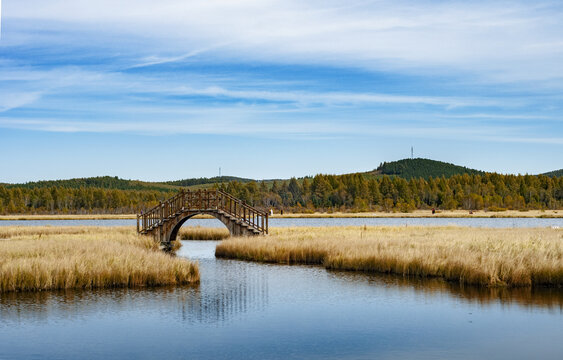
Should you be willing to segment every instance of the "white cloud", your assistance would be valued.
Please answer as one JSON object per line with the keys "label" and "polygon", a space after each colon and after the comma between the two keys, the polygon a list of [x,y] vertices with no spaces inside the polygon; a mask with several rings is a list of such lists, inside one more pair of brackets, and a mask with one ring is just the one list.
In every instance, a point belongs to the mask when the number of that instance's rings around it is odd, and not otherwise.
{"label": "white cloud", "polygon": [[216,44],[222,44],[214,49],[226,57],[290,63],[308,63],[365,67],[377,70],[387,69],[417,71],[465,71],[481,78],[497,81],[538,81],[563,76],[561,44],[563,40],[563,9],[555,3],[519,1],[497,2],[466,2],[394,1],[356,2],[344,7],[337,1],[260,0],[150,1],[144,0],[98,1],[23,0],[6,4],[5,16],[9,18],[43,20],[74,24],[75,27],[112,29],[116,32],[136,34],[143,37],[152,37],[171,45],[169,49],[175,49],[176,55],[154,53],[145,64],[184,60]]}
{"label": "white cloud", "polygon": [[176,62],[185,60],[210,51],[223,47],[229,43],[221,43],[215,45],[193,50],[188,52],[188,53],[177,56],[168,57],[156,56],[152,56],[144,58],[141,63],[133,65],[129,69],[145,67],[150,66]]}
{"label": "white cloud", "polygon": [[41,93],[37,92],[23,93],[17,93],[5,91],[0,91],[0,113],[4,112],[24,106],[31,104],[36,101],[41,97]]}
{"label": "white cloud", "polygon": [[433,69],[465,71],[497,81],[540,80],[563,76],[561,44],[563,40],[563,10],[555,4],[519,1],[501,2],[433,2],[393,1],[357,2],[344,7],[337,1],[246,0],[160,1],[133,0],[111,1],[107,0],[41,1],[24,0],[6,4],[5,16],[9,17],[74,23],[77,27],[100,26],[118,32],[133,33],[174,44],[176,55],[163,56],[156,52],[145,64],[183,60],[214,47],[225,56],[278,62],[309,63],[366,67],[372,69]]}
{"label": "white cloud", "polygon": [[[357,2],[344,7],[335,1],[229,1],[225,0],[183,1],[110,0],[40,1],[22,0],[5,4],[4,15],[11,22],[33,20],[38,27],[57,25],[57,31],[79,30],[101,38],[95,45],[99,47],[110,33],[140,42],[132,45],[126,43],[110,65],[86,63],[81,67],[70,67],[57,63],[39,66],[39,70],[19,64],[17,59],[1,60],[0,126],[59,132],[118,132],[164,134],[176,133],[288,135],[297,134],[311,136],[351,134],[371,134],[435,138],[443,137],[485,139],[490,132],[507,134],[490,141],[546,142],[560,144],[560,139],[551,136],[554,127],[544,126],[545,136],[532,136],[526,141],[526,130],[508,126],[504,128],[476,127],[474,123],[502,120],[558,120],[561,100],[555,93],[553,100],[526,95],[528,87],[520,87],[513,94],[506,90],[497,96],[450,95],[443,89],[426,93],[427,87],[386,93],[374,85],[373,90],[328,90],[322,86],[294,86],[275,84],[268,79],[238,78],[221,79],[194,74],[125,71],[121,70],[185,61],[200,56],[210,61],[254,62],[258,60],[273,63],[355,66],[372,70],[442,75],[456,74],[462,82],[502,82],[525,81],[535,82],[531,92],[538,88],[538,81],[551,81],[561,88],[563,50],[562,9],[551,5],[537,5],[526,2],[420,2],[398,1]],[[8,110],[33,105],[34,115],[13,118]],[[33,45],[34,37],[24,36],[22,45]],[[70,43],[69,52],[83,50]],[[65,62],[59,53],[53,53],[57,61]],[[370,113],[374,108],[384,108],[388,111]],[[414,119],[421,119],[418,126],[411,126]],[[492,94],[495,89],[487,87],[485,93]],[[393,123],[387,127],[380,126],[383,121]],[[136,116],[142,117],[139,121],[127,120]],[[146,121],[148,115],[160,121]],[[514,114],[522,108],[526,114]],[[451,87],[458,80],[448,80]]]}
{"label": "white cloud", "polygon": [[[277,84],[264,81],[255,84],[245,79],[228,78],[230,84],[245,83],[233,88],[217,85],[209,85],[220,83],[218,80],[201,78],[179,79],[165,79],[135,74],[102,72],[81,69],[74,67],[62,67],[52,70],[35,70],[27,68],[10,68],[0,73],[0,82],[10,82],[12,85],[5,85],[5,92],[17,92],[12,96],[6,94],[4,102],[20,106],[38,100],[40,91],[48,90],[53,93],[72,95],[89,94],[128,96],[148,94],[152,96],[199,96],[215,98],[224,98],[252,102],[258,101],[291,103],[306,106],[318,104],[327,106],[385,104],[398,105],[402,104],[409,105],[417,104],[438,106],[447,109],[464,107],[521,106],[527,102],[523,99],[499,99],[492,97],[420,96],[390,94],[373,92],[351,92],[284,90],[267,90],[277,88]],[[16,94],[24,91],[28,92],[25,94]],[[3,103],[0,99],[0,110]],[[51,100],[56,104],[56,99]]]}
{"label": "white cloud", "polygon": [[337,115],[319,120],[265,120],[260,113],[249,114],[244,108],[231,107],[215,109],[212,118],[207,117],[207,109],[201,109],[199,113],[193,110],[189,116],[176,116],[177,114],[158,120],[149,120],[142,118],[135,121],[114,120],[94,121],[86,121],[79,119],[69,119],[39,118],[29,119],[0,117],[0,128],[5,128],[64,133],[128,133],[157,136],[185,134],[190,135],[222,135],[282,139],[334,139],[350,137],[395,138],[404,138],[434,140],[446,139],[464,141],[473,141],[495,143],[548,144],[563,145],[563,138],[550,135],[531,135],[529,127],[517,127],[509,125],[478,125],[467,123],[457,125],[412,121],[408,123],[400,123],[388,122],[385,118],[366,121],[341,118]]}

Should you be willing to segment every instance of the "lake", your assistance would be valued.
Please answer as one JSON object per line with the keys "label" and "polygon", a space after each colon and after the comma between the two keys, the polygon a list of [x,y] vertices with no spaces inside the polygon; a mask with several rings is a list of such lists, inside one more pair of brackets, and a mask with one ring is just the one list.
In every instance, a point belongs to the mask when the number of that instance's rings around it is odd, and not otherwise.
{"label": "lake", "polygon": [[[372,226],[446,226],[450,225],[476,227],[506,228],[521,227],[563,227],[563,218],[273,218],[269,220],[269,227],[284,227],[307,226],[317,227],[322,226],[361,226],[365,225]],[[136,226],[136,219],[117,219],[115,220],[6,220],[0,221],[0,226],[43,226],[47,225],[56,226]],[[184,226],[219,227],[225,227],[222,223],[215,219],[190,219]]]}
{"label": "lake", "polygon": [[201,285],[190,287],[0,294],[0,359],[22,358],[27,359],[120,359],[124,358],[145,359],[396,359],[559,359],[563,358],[563,291],[519,289],[514,290],[461,287],[438,280],[409,280],[401,277],[326,271],[323,267],[270,265],[214,258],[216,241],[184,241],[178,256],[200,261]]}

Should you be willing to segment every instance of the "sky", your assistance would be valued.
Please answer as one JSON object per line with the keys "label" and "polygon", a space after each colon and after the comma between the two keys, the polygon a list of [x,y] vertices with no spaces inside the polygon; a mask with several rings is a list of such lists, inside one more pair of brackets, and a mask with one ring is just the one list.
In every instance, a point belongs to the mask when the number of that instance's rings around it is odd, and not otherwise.
{"label": "sky", "polygon": [[563,168],[563,4],[558,1],[394,1],[187,0],[2,0],[0,50],[0,182],[15,183],[39,180],[109,175],[151,181],[215,176],[220,174],[261,179],[298,177],[320,173],[336,174],[373,170],[381,163],[409,157],[413,146],[414,156],[440,160],[486,171],[535,174]]}

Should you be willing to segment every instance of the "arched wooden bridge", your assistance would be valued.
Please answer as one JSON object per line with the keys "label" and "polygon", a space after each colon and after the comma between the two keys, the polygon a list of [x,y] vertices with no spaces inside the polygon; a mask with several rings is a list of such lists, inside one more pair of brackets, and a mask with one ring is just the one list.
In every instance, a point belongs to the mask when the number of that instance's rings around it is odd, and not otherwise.
{"label": "arched wooden bridge", "polygon": [[169,246],[176,238],[179,230],[183,223],[194,216],[200,214],[207,214],[215,217],[225,224],[233,236],[246,236],[263,235],[268,233],[268,214],[253,207],[221,190],[214,189],[210,190],[198,190],[194,191],[182,190],[178,194],[154,207],[137,215],[137,231],[142,234],[153,235],[155,239],[165,246]]}

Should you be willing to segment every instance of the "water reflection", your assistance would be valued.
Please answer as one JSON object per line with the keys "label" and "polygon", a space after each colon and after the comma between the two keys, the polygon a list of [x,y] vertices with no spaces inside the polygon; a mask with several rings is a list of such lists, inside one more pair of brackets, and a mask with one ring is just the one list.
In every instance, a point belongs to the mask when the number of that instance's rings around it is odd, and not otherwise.
{"label": "water reflection", "polygon": [[194,287],[184,287],[174,288],[163,287],[159,288],[135,289],[72,290],[16,293],[0,294],[0,316],[3,321],[24,322],[39,322],[46,321],[52,318],[63,319],[73,319],[86,318],[110,312],[117,313],[131,311],[134,307],[140,311],[147,308],[156,309],[163,307],[169,308],[177,297],[194,291]]}
{"label": "water reflection", "polygon": [[563,289],[553,288],[492,288],[462,285],[434,278],[429,279],[411,278],[387,274],[370,274],[331,270],[329,272],[335,280],[349,283],[364,284],[387,289],[391,291],[408,291],[428,297],[450,297],[467,303],[478,304],[482,307],[498,304],[505,306],[517,305],[528,308],[545,308],[563,314]]}
{"label": "water reflection", "polygon": [[[203,275],[201,287],[195,291],[188,297],[180,301],[182,320],[190,322],[215,323],[224,323],[238,318],[242,313],[263,311],[268,302],[268,284],[265,274],[255,271],[250,271],[247,267],[234,265],[224,267],[220,266],[211,274]],[[203,271],[211,270],[203,264]]]}
{"label": "water reflection", "polygon": [[268,288],[265,274],[255,271],[251,271],[245,267],[235,266],[216,271],[212,282],[209,273],[199,286],[190,286],[167,288],[86,290],[82,291],[50,291],[0,294],[0,327],[9,323],[42,323],[54,318],[61,320],[80,320],[105,314],[150,313],[166,314],[187,323],[222,323],[238,319],[242,313],[263,311],[268,302]]}

